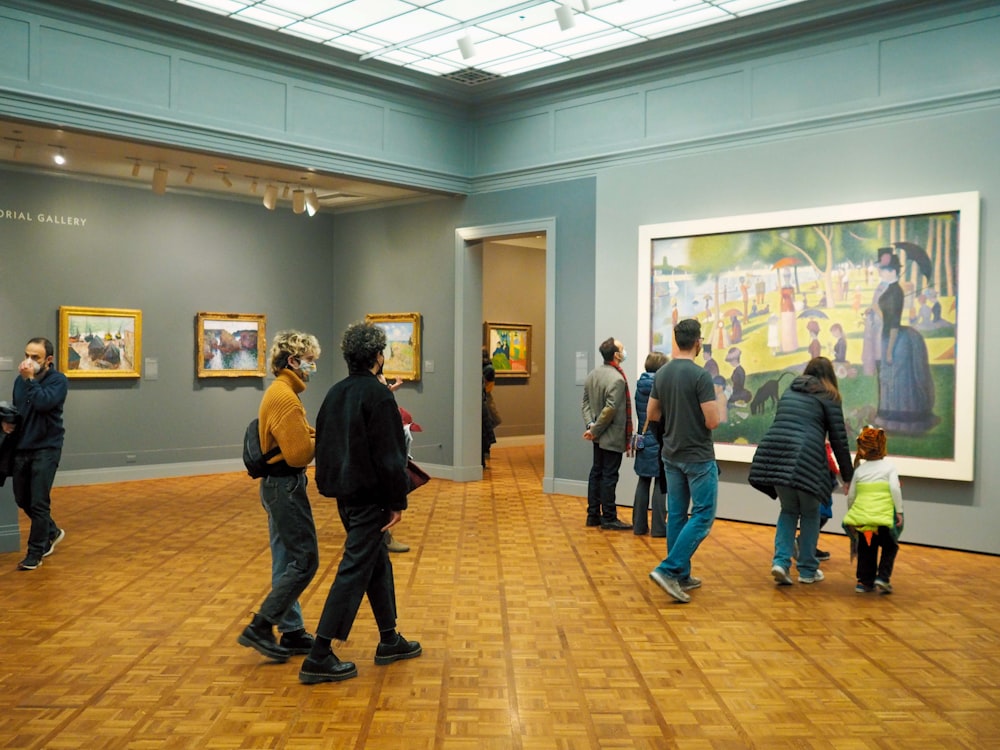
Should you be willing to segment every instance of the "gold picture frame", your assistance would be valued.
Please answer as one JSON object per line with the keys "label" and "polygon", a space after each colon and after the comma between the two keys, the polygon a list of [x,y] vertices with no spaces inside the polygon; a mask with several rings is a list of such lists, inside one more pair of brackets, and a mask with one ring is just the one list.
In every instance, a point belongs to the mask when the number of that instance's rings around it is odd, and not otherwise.
{"label": "gold picture frame", "polygon": [[69,378],[140,378],[142,310],[130,309],[59,306],[59,341],[56,359],[61,371]]}
{"label": "gold picture frame", "polygon": [[211,312],[198,312],[196,318],[195,351],[198,378],[219,377],[264,377],[266,373],[266,316],[262,314],[250,314]]}
{"label": "gold picture frame", "polygon": [[367,314],[365,320],[374,324],[385,330],[387,337],[383,375],[389,381],[399,378],[404,381],[419,381],[421,377],[421,314],[417,312],[403,313]]}

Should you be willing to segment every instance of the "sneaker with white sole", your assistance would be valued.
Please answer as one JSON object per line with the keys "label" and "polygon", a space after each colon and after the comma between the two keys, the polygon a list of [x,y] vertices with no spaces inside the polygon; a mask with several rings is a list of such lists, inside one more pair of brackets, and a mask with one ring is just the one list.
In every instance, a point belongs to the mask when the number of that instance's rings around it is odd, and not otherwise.
{"label": "sneaker with white sole", "polygon": [[55,550],[56,545],[64,539],[65,535],[65,529],[58,529],[56,534],[50,540],[47,549],[43,554],[43,557],[51,555]]}
{"label": "sneaker with white sole", "polygon": [[799,583],[804,584],[810,584],[819,582],[824,580],[824,575],[821,570],[817,569],[814,575],[810,576],[808,575],[799,575]]}
{"label": "sneaker with white sole", "polygon": [[793,582],[787,570],[781,566],[776,564],[771,567],[771,574],[775,581],[779,585],[792,585]]}
{"label": "sneaker with white sole", "polygon": [[686,603],[690,602],[690,597],[682,588],[678,579],[669,577],[657,569],[650,572],[649,577],[655,582],[674,599],[681,603]]}
{"label": "sneaker with white sole", "polygon": [[880,578],[876,578],[874,582],[875,588],[879,590],[880,593],[885,594],[891,594],[893,589],[891,583],[888,581]]}
{"label": "sneaker with white sole", "polygon": [[693,576],[689,576],[679,580],[679,585],[683,591],[687,591],[699,588],[702,586],[702,580]]}

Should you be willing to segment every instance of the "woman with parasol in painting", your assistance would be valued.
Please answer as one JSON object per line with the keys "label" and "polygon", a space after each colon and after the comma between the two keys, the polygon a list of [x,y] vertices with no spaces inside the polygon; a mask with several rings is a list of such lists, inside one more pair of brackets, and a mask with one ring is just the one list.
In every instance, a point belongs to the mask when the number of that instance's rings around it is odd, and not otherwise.
{"label": "woman with parasol in painting", "polygon": [[[877,303],[881,319],[881,360],[878,367],[879,397],[876,425],[896,433],[913,434],[923,433],[938,423],[939,419],[934,413],[935,394],[926,345],[922,336],[916,329],[901,325],[904,302],[904,294],[899,282],[901,262],[892,247],[879,249],[879,276],[886,286]],[[920,256],[910,249],[923,250],[908,243],[907,254],[919,264]],[[921,264],[921,273],[926,271]]]}

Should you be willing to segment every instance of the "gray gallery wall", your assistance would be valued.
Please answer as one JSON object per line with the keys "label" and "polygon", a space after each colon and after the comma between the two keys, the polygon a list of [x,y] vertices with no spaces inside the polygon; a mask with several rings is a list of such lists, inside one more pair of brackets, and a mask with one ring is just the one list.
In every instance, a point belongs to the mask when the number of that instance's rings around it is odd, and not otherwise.
{"label": "gray gallery wall", "polygon": [[[330,360],[338,358],[332,314],[332,218],[321,214],[310,219],[287,212],[269,212],[259,205],[169,193],[161,198],[152,191],[14,171],[0,171],[0,357],[21,361],[25,340],[42,334],[57,343],[58,310],[61,305],[142,310],[142,357],[156,360],[158,377],[133,379],[72,379],[65,412],[67,434],[59,478],[61,484],[145,476],[147,467],[185,463],[223,461],[238,469],[243,428],[257,407],[265,378],[197,378],[195,366],[195,315],[200,311],[266,314],[268,334],[293,326],[316,333],[325,348],[318,375],[302,399],[313,413],[333,379]],[[0,372],[0,393],[8,393],[16,371]],[[43,215],[62,221],[78,219],[77,225],[42,221]],[[136,455],[135,463],[126,463],[126,454]]]}

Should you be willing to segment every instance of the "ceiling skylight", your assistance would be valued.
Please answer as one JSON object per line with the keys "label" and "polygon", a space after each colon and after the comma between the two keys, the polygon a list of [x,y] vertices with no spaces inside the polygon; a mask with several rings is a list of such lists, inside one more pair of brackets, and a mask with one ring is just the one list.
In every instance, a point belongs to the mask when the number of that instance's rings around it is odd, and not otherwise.
{"label": "ceiling skylight", "polygon": [[[804,0],[572,0],[563,3],[552,0],[513,1],[509,0],[169,0],[357,54],[362,59],[373,59],[434,75],[448,75],[471,67],[496,76],[508,76],[627,46],[799,2]],[[465,55],[459,46],[459,39],[465,37]]]}

